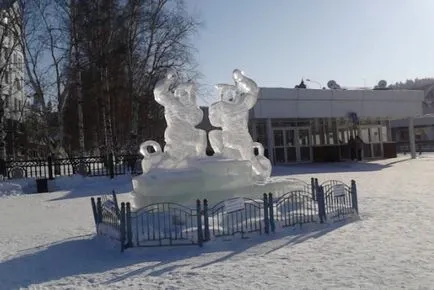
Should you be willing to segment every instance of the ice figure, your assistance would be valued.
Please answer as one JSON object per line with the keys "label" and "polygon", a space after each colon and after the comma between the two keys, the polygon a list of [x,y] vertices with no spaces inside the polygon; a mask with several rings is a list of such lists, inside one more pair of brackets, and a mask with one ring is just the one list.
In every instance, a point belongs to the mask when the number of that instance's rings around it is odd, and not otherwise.
{"label": "ice figure", "polygon": [[[236,85],[222,84],[217,86],[221,95],[221,100],[209,107],[209,117],[211,124],[222,129],[209,132],[209,140],[217,156],[205,157],[207,142],[205,131],[196,129],[195,126],[201,122],[203,115],[202,111],[196,104],[193,84],[188,83],[175,86],[175,78],[170,75],[158,83],[154,91],[155,100],[164,106],[167,125],[165,136],[166,145],[164,151],[156,141],[146,141],[140,146],[140,151],[144,157],[142,162],[143,174],[133,177],[133,207],[138,208],[158,202],[175,202],[183,204],[188,204],[198,198],[205,198],[210,202],[216,202],[228,198],[243,196],[255,197],[265,192],[288,192],[289,188],[285,182],[271,180],[271,163],[264,155],[264,149],[261,144],[253,141],[248,130],[248,118],[249,110],[256,104],[259,89],[254,81],[242,74],[238,69],[232,73]],[[174,92],[170,91],[174,87]]]}
{"label": "ice figure", "polygon": [[[207,144],[206,131],[194,128],[202,121],[203,115],[203,111],[196,104],[195,88],[194,84],[190,82],[177,85],[173,93],[171,90],[175,83],[176,79],[172,74],[168,74],[166,78],[158,82],[154,90],[154,96],[156,101],[164,107],[165,118],[167,125],[164,135],[166,145],[163,151],[158,143],[154,141],[147,141],[142,144],[140,148],[140,152],[144,157],[142,164],[143,173],[147,172],[153,167],[169,169],[174,168],[182,168],[187,167],[187,160],[189,157],[198,158],[206,157],[206,148]],[[154,152],[151,153],[147,148],[152,147]]]}
{"label": "ice figure", "polygon": [[[143,174],[146,174],[151,169],[153,165],[159,164],[163,156],[162,157],[162,152],[160,144],[154,141],[150,140],[143,142],[140,146],[140,152],[143,156],[144,157],[141,163],[142,169]],[[154,152],[150,152],[149,149],[151,147]]]}
{"label": "ice figure", "polygon": [[[209,120],[213,126],[222,128],[222,130],[214,130],[209,133],[209,137],[210,143],[216,155],[220,155],[225,158],[237,160],[247,160],[251,162],[253,171],[259,179],[264,180],[271,175],[271,162],[263,155],[264,150],[261,144],[253,141],[248,129],[248,117],[249,111],[256,103],[259,92],[259,88],[254,81],[243,74],[239,69],[233,70],[233,78],[236,85],[222,84],[217,85],[220,95],[221,100],[211,105],[209,109]],[[258,154],[256,157],[253,149],[257,148]]]}

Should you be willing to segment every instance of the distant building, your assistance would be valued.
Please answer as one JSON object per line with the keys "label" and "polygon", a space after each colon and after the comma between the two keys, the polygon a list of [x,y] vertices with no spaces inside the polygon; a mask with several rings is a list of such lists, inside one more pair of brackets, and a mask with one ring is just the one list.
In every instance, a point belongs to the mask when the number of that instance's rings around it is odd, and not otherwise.
{"label": "distant building", "polygon": [[20,30],[13,25],[18,25],[19,20],[11,18],[14,16],[20,17],[20,9],[18,1],[1,1],[0,8],[0,66],[2,69],[2,76],[0,79],[0,94],[4,101],[4,115],[6,134],[7,132],[6,140],[7,156],[16,156],[20,148],[24,146],[22,139],[22,122],[27,112],[27,107],[26,98],[24,90],[24,55],[21,45],[19,45],[19,40],[21,36],[16,33]]}
{"label": "distant building", "polygon": [[[277,88],[261,88],[257,103],[250,113],[249,120],[249,126],[253,140],[259,142],[264,146],[267,157],[275,164],[297,163],[304,162],[328,162],[346,160],[350,159],[349,139],[358,136],[363,140],[362,159],[385,158],[396,156],[396,144],[392,142],[392,135],[389,124],[390,120],[414,117],[422,113],[423,92],[414,90],[348,90],[334,89],[328,90]],[[200,128],[211,129],[207,116]]]}
{"label": "distant building", "polygon": [[[420,115],[415,116],[414,123],[414,130],[416,146],[418,151],[434,151],[434,84],[430,83],[422,87],[424,94],[423,109]],[[392,134],[391,139],[397,143],[397,150],[400,152],[409,152],[409,121],[408,119],[392,120],[390,124]]]}

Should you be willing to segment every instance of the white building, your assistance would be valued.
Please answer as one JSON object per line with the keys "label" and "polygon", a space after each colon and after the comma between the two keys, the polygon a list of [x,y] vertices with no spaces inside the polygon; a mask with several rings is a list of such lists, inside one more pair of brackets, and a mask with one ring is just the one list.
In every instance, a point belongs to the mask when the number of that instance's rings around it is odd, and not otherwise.
{"label": "white building", "polygon": [[[417,116],[414,121],[415,131],[415,137],[417,149],[421,151],[434,151],[434,85],[430,85],[424,91],[425,99],[422,114]],[[402,119],[400,120],[394,120],[390,123],[392,130],[392,139],[397,142],[398,151],[408,152],[410,150],[408,144],[409,138],[408,119]]]}
{"label": "white building", "polygon": [[[409,90],[343,90],[339,89],[327,90],[280,88],[261,88],[256,105],[250,112],[249,123],[252,138],[264,146],[266,156],[275,164],[310,162],[330,162],[350,159],[350,147],[348,143],[351,137],[359,136],[364,143],[361,151],[363,159],[382,158],[396,157],[396,143],[392,141],[392,133],[389,125],[390,120],[405,119],[407,128],[410,132],[414,131],[414,117],[422,114],[423,91]],[[204,107],[204,119],[199,128],[209,131],[214,129],[208,119],[208,108]],[[406,143],[413,143],[413,154],[415,158],[415,139],[413,138]],[[357,126],[353,123],[356,116]]]}
{"label": "white building", "polygon": [[17,1],[2,1],[1,12],[0,45],[0,83],[1,95],[5,103],[5,118],[17,121],[22,119],[25,107],[27,106],[24,88],[24,56],[21,45],[19,45],[19,41],[20,35],[18,34],[19,30],[17,26],[19,22],[19,5]]}
{"label": "white building", "polygon": [[[250,125],[253,138],[263,144],[267,154],[274,164],[281,163],[335,161],[349,159],[349,151],[348,142],[351,136],[360,136],[364,143],[362,153],[364,159],[391,157],[396,156],[396,146],[391,141],[391,131],[389,125],[389,120],[400,119],[409,119],[422,114],[422,104],[424,97],[423,91],[405,90],[326,90],[275,88],[261,88],[259,98],[250,115]],[[355,127],[350,116],[357,118],[359,125]],[[413,129],[411,121],[410,133]]]}

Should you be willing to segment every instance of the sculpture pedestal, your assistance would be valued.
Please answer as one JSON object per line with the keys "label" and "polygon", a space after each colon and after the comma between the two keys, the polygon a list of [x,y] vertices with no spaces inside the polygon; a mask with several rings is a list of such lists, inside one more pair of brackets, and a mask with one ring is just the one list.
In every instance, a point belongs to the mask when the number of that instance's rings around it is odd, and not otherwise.
{"label": "sculpture pedestal", "polygon": [[189,160],[187,168],[179,169],[153,169],[145,175],[141,175],[133,178],[133,187],[134,207],[138,208],[152,203],[163,202],[192,203],[197,199],[212,198],[223,199],[234,194],[242,188],[250,189],[254,182],[250,161],[241,161],[226,159],[215,157],[209,157],[205,159]]}
{"label": "sculpture pedestal", "polygon": [[297,189],[301,189],[300,186],[292,181],[287,181],[279,177],[267,179],[265,182],[256,182],[253,176],[250,161],[241,161],[211,157],[204,159],[188,161],[188,167],[183,169],[154,169],[145,175],[141,175],[133,178],[133,207],[138,208],[155,203],[164,202],[173,202],[191,206],[195,203],[196,199],[202,200],[206,198],[210,204],[234,197],[248,197],[253,199],[257,199],[261,198],[262,194],[272,192],[275,198],[287,192]]}

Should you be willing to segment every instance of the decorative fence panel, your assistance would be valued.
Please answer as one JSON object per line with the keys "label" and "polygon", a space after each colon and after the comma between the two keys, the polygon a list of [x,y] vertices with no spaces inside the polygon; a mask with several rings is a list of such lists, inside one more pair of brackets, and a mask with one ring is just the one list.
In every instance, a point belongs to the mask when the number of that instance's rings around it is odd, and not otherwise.
{"label": "decorative fence panel", "polygon": [[85,158],[79,158],[57,159],[53,159],[54,173],[55,176],[67,176],[81,172],[80,171],[80,167],[82,166],[87,177],[88,176],[109,176],[109,169],[107,165],[106,167],[107,162],[105,162],[104,157],[87,157]]}
{"label": "decorative fence panel", "polygon": [[129,246],[126,240],[127,236],[126,235],[127,231],[126,222],[126,212],[130,212],[130,204],[121,203],[121,208],[119,208],[116,195],[113,191],[112,197],[106,196],[98,197],[96,203],[94,198],[91,198],[91,202],[96,228],[97,234],[100,235],[106,236],[119,242],[121,247],[121,251],[122,251]]}
{"label": "decorative fence panel", "polygon": [[346,218],[354,214],[356,210],[356,205],[353,205],[353,191],[352,187],[356,184],[349,186],[342,182],[337,180],[331,180],[326,182],[322,183],[321,188],[324,196],[325,210],[325,215],[326,219],[341,220]]}
{"label": "decorative fence panel", "polygon": [[132,175],[140,174],[142,171],[140,164],[141,156],[137,155],[118,155],[114,156],[110,154],[107,156],[93,156],[73,158],[65,158],[57,159],[49,157],[47,159],[31,160],[16,160],[6,161],[6,170],[8,178],[42,178],[53,179],[57,176],[68,176],[82,172],[87,176],[91,177],[102,176],[108,176],[112,178],[117,175],[134,174]]}
{"label": "decorative fence panel", "polygon": [[299,225],[316,222],[318,219],[318,205],[317,201],[313,199],[310,191],[296,190],[297,191],[292,191],[276,199],[272,205],[274,208],[274,220],[282,227],[288,227],[292,226]]}
{"label": "decorative fence panel", "polygon": [[201,245],[203,238],[201,234],[202,229],[198,230],[199,226],[201,229],[201,209],[200,202],[197,202],[197,208],[193,209],[174,203],[160,203],[149,205],[136,211],[131,213],[132,242],[134,246],[140,247],[153,246],[193,245]]}
{"label": "decorative fence panel", "polygon": [[25,161],[7,161],[6,164],[7,176],[9,179],[16,178],[43,177],[47,177],[49,173],[48,163],[47,160],[27,160]]}
{"label": "decorative fence panel", "polygon": [[210,208],[208,208],[207,200],[204,200],[204,213],[205,235],[205,239],[206,241],[214,237],[228,237],[240,234],[242,238],[247,238],[248,234],[255,233],[261,234],[265,231],[264,220],[264,202],[246,198],[234,198],[222,201]]}

